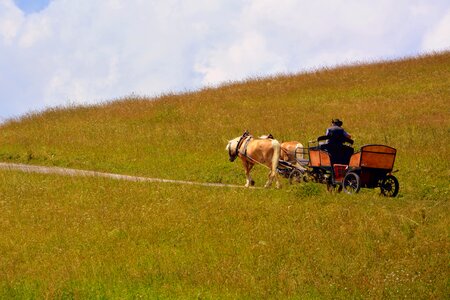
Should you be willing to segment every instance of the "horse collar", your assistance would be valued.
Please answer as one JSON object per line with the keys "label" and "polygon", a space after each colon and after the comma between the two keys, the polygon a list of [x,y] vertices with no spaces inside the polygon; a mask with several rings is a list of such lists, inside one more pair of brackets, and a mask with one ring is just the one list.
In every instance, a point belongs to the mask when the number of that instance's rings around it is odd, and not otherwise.
{"label": "horse collar", "polygon": [[239,140],[236,146],[235,153],[236,157],[238,155],[240,147],[243,145],[241,144],[245,141],[244,140],[249,136],[244,134]]}
{"label": "horse collar", "polygon": [[247,156],[247,147],[251,139],[252,138],[247,138],[245,141],[244,147],[244,151],[243,155],[246,156]]}
{"label": "horse collar", "polygon": [[245,140],[246,140],[245,149],[245,153],[246,153],[246,151],[247,145],[250,140],[252,136],[246,132],[240,137],[240,138],[236,146],[234,154],[231,154],[231,148],[229,148],[229,152],[230,160],[233,161],[235,160],[239,153],[239,150]]}

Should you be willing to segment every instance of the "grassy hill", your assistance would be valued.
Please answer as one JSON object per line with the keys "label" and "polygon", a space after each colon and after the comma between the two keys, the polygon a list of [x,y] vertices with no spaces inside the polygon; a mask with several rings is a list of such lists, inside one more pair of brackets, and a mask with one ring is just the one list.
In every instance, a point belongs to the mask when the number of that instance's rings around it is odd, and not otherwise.
{"label": "grassy hill", "polygon": [[[356,139],[356,147],[371,143],[387,144],[398,149],[396,164],[401,193],[397,199],[383,199],[376,190],[364,190],[355,196],[327,194],[324,186],[312,183],[290,186],[285,182],[282,190],[242,190],[145,183],[130,183],[98,178],[73,178],[0,171],[0,276],[0,298],[29,297],[188,298],[443,298],[450,293],[448,279],[450,167],[450,57],[447,53],[397,61],[320,70],[312,73],[255,79],[178,95],[167,95],[154,99],[130,97],[95,106],[51,109],[6,122],[0,126],[0,161],[59,166],[172,179],[244,184],[244,174],[239,162],[229,163],[225,147],[228,140],[240,135],[246,128],[255,135],[271,133],[280,141],[297,140],[305,144],[323,133],[333,117],[344,119],[344,128]],[[268,171],[256,168],[257,185],[263,186]]]}

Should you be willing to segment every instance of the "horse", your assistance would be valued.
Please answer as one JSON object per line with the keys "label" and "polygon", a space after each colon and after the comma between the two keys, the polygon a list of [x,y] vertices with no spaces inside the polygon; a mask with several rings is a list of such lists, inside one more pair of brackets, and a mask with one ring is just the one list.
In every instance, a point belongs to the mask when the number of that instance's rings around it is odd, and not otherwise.
{"label": "horse", "polygon": [[303,159],[303,145],[297,141],[289,141],[281,143],[281,150],[280,157],[281,159],[292,163],[297,164],[299,159]]}
{"label": "horse", "polygon": [[[303,146],[300,142],[296,141],[288,141],[280,144],[281,151],[280,154],[280,159],[286,161],[295,165],[301,167],[301,166],[298,161],[298,160],[302,160],[304,157],[303,150]],[[269,133],[270,134],[266,135],[260,136],[261,139],[274,139],[273,135]]]}
{"label": "horse", "polygon": [[266,181],[265,188],[270,187],[275,178],[277,188],[281,188],[281,184],[278,178],[277,170],[280,153],[280,143],[274,139],[256,139],[246,131],[242,136],[233,139],[229,141],[226,147],[226,151],[228,151],[230,161],[233,162],[238,157],[240,158],[243,164],[246,176],[246,182],[245,187],[253,186],[255,183],[250,174],[250,172],[255,164],[260,164],[265,166],[270,169],[267,182]]}

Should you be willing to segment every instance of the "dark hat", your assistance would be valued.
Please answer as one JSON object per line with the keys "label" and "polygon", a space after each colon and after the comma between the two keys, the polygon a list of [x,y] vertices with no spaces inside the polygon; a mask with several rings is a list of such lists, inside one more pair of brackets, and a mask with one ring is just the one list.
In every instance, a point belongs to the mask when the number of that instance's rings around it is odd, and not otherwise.
{"label": "dark hat", "polygon": [[332,124],[334,124],[338,126],[342,126],[343,124],[343,122],[341,120],[337,119],[332,119]]}

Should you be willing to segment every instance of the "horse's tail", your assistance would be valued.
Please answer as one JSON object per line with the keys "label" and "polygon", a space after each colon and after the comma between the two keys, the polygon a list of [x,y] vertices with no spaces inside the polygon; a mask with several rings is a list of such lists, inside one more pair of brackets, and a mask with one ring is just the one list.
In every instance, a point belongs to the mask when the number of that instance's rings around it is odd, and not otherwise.
{"label": "horse's tail", "polygon": [[280,157],[281,147],[280,143],[277,140],[273,139],[272,142],[273,150],[274,150],[272,158],[272,171],[276,173],[276,169],[277,169]]}
{"label": "horse's tail", "polygon": [[281,188],[281,184],[279,180],[277,170],[279,162],[281,151],[281,146],[279,142],[277,140],[273,139],[272,141],[273,149],[272,165],[271,176],[271,182],[274,178],[275,179],[277,188]]}

